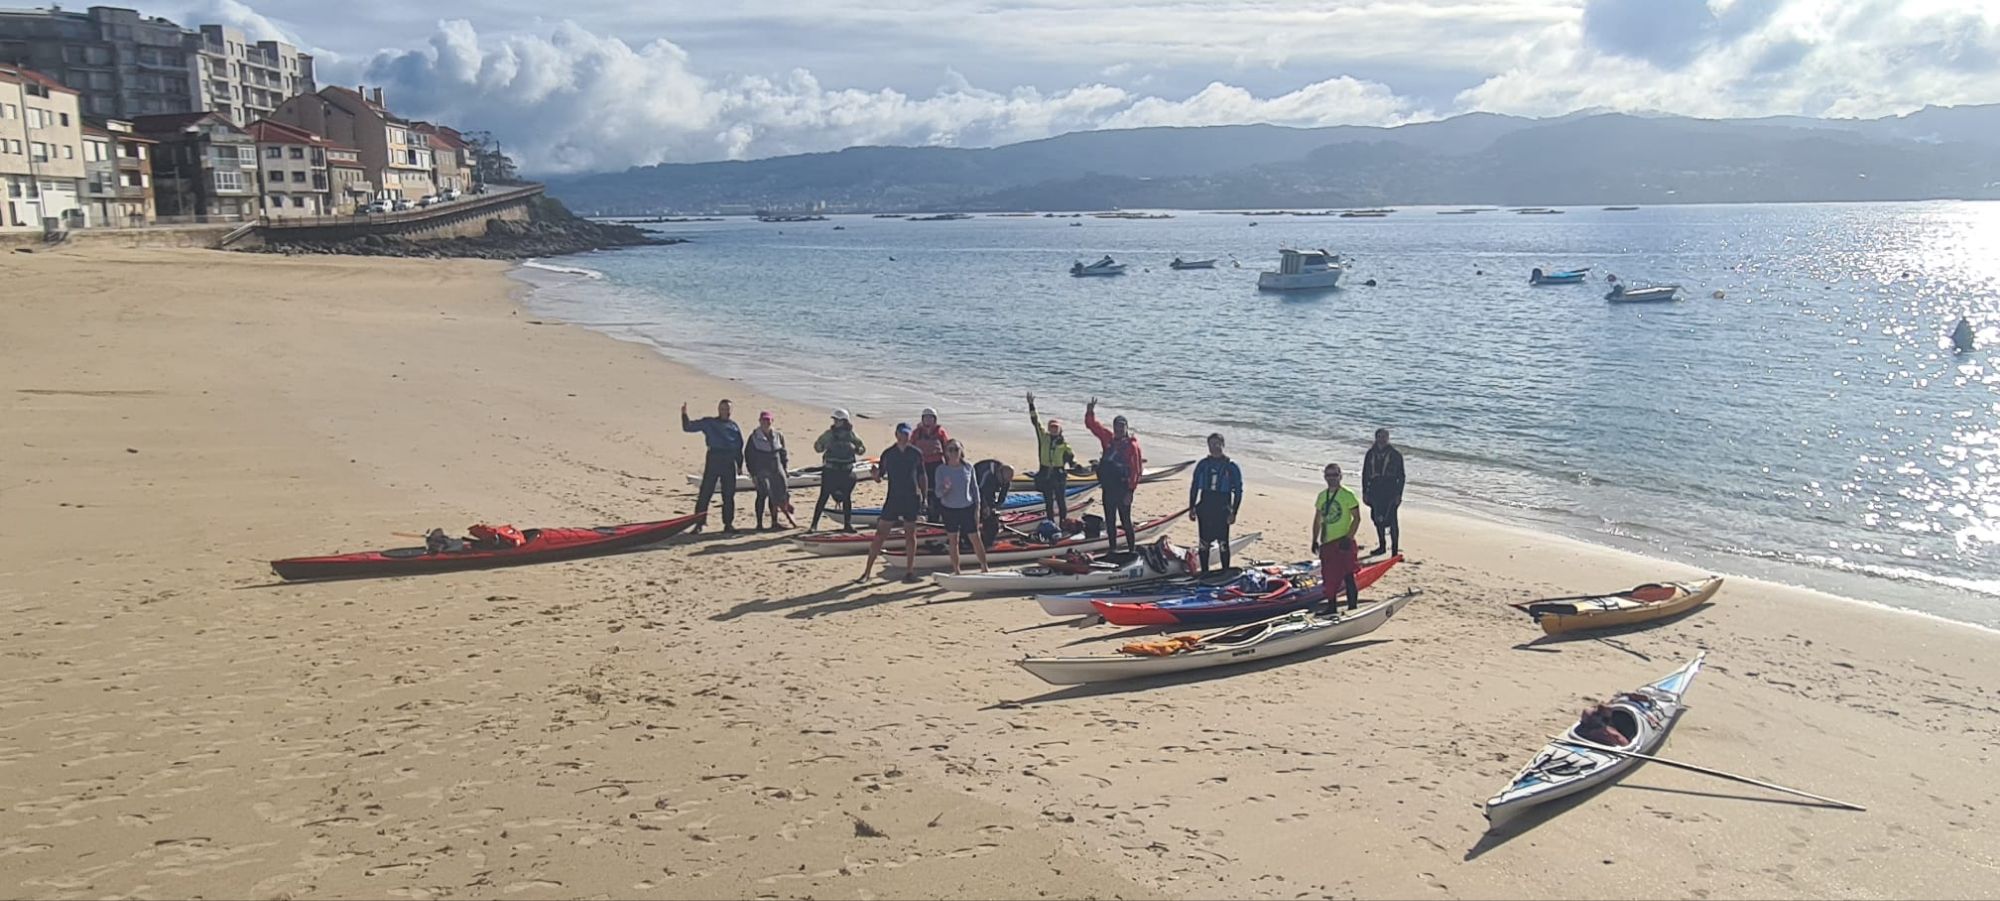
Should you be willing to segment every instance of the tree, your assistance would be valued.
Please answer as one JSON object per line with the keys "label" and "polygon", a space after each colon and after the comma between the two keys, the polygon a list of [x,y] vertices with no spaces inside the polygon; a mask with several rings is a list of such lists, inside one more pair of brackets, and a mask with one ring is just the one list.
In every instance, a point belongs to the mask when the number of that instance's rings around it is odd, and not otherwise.
{"label": "tree", "polygon": [[471,154],[476,181],[486,184],[517,184],[520,180],[514,161],[502,151],[500,141],[489,131],[466,132],[463,137]]}

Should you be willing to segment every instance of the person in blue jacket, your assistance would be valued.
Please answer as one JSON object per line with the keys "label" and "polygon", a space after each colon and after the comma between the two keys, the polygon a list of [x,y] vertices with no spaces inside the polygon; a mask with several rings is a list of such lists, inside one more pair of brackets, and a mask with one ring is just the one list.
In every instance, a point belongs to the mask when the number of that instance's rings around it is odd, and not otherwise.
{"label": "person in blue jacket", "polygon": [[[706,448],[705,463],[699,489],[696,513],[705,517],[716,489],[721,491],[724,534],[735,534],[733,520],[738,477],[744,466],[744,438],[741,428],[731,417],[732,405],[728,399],[719,401],[717,416],[690,420],[685,402],[680,408],[683,432],[704,434]],[[705,519],[695,525],[694,531],[701,531],[707,523]]]}
{"label": "person in blue jacket", "polygon": [[1199,523],[1200,571],[1206,574],[1209,570],[1211,543],[1219,545],[1220,566],[1226,570],[1231,566],[1230,529],[1235,521],[1243,496],[1243,480],[1240,467],[1224,453],[1225,439],[1220,433],[1213,433],[1207,439],[1209,454],[1197,463],[1193,473],[1189,497],[1189,517]]}

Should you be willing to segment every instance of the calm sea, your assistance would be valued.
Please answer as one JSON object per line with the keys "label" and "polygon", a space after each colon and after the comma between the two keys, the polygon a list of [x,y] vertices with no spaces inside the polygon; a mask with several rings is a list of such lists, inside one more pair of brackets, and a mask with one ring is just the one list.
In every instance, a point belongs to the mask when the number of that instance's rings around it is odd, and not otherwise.
{"label": "calm sea", "polygon": [[[1157,444],[1227,430],[1236,455],[1276,464],[1309,479],[1321,460],[1357,461],[1373,427],[1390,426],[1407,455],[1415,494],[1491,515],[1732,572],[1767,577],[1990,626],[2000,626],[2000,380],[1993,352],[1954,355],[1944,335],[1961,313],[1970,314],[1984,341],[2000,341],[2000,203],[1685,206],[1533,216],[1500,211],[1455,216],[1409,207],[1377,220],[1176,213],[1164,220],[1001,218],[935,222],[849,217],[810,223],[726,222],[651,226],[693,243],[562,258],[589,277],[530,268],[533,307],[805,400],[895,412],[933,402],[961,417],[1019,411],[1024,389],[1048,398],[1043,407],[1075,420],[1089,394],[1133,418]],[[1354,259],[1342,290],[1308,295],[1259,294],[1254,282],[1281,246],[1330,249]],[[1689,300],[1666,306],[1612,306],[1601,299],[1607,272],[1631,284],[1681,283]],[[1070,278],[1066,267],[1107,253],[1132,265],[1122,278]],[[1586,286],[1529,287],[1534,268],[1592,267]],[[1221,259],[1214,271],[1169,271],[1173,256]]]}

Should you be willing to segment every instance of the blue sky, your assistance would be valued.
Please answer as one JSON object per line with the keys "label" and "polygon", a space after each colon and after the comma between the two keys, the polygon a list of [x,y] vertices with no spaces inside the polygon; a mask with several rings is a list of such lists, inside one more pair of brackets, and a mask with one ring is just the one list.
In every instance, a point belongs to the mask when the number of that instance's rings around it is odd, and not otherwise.
{"label": "blue sky", "polygon": [[591,171],[658,162],[748,158],[874,143],[986,146],[1088,128],[1269,122],[1291,125],[1394,124],[1478,110],[1535,116],[1598,108],[1721,116],[1767,115],[1878,116],[1934,105],[2000,102],[2000,1],[1938,0],[1373,0],[1337,3],[1296,0],[853,0],[618,3],[604,0],[466,0],[448,7],[385,1],[195,0],[190,4],[144,9],[190,24],[225,20],[317,51],[324,83],[384,85],[399,112],[497,132],[534,171]]}

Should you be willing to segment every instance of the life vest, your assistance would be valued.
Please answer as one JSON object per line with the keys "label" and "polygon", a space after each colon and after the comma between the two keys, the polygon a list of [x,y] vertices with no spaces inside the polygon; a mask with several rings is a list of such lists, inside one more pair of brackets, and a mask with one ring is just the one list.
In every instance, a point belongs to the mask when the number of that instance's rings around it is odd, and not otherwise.
{"label": "life vest", "polygon": [[525,535],[512,525],[504,525],[492,526],[484,524],[475,524],[469,528],[468,534],[480,544],[493,547],[520,547],[528,543]]}

